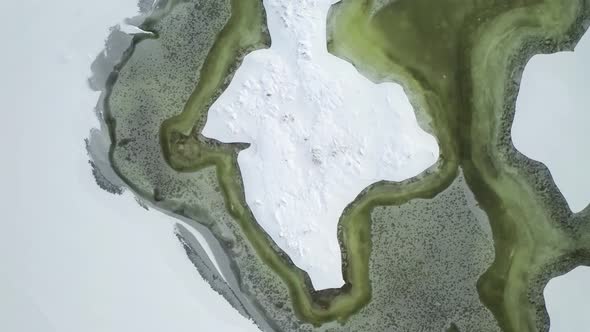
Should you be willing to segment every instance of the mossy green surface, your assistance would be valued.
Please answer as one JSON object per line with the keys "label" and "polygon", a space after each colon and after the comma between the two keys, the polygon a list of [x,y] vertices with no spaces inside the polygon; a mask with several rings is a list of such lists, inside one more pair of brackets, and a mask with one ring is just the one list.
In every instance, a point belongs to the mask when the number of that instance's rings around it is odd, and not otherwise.
{"label": "mossy green surface", "polygon": [[[437,136],[442,153],[440,162],[420,176],[401,183],[378,183],[367,188],[345,211],[340,221],[338,235],[343,253],[343,273],[346,284],[342,289],[314,292],[306,274],[299,270],[259,227],[245,203],[236,157],[243,144],[220,144],[199,135],[209,106],[227,85],[246,52],[270,45],[261,0],[201,1],[168,1],[149,18],[142,28],[155,33],[155,37],[138,37],[112,76],[104,103],[112,140],[111,161],[116,171],[138,195],[162,208],[207,225],[225,247],[244,293],[253,298],[277,331],[374,331],[395,330],[454,331],[536,331],[548,328],[541,293],[547,278],[588,260],[589,212],[572,216],[545,169],[514,151],[509,136],[520,72],[529,55],[541,51],[549,52],[572,45],[580,36],[589,13],[587,0],[504,0],[422,0],[374,1],[346,0],[332,8],[329,24],[329,50],[352,63],[364,74],[376,81],[396,80],[404,85],[424,127]],[[491,233],[484,231],[476,204],[468,200],[472,192],[489,219]],[[424,250],[410,250],[420,245]]]}
{"label": "mossy green surface", "polygon": [[489,217],[494,237],[495,261],[479,280],[478,287],[481,300],[494,314],[503,331],[535,331],[548,328],[542,301],[542,286],[537,282],[547,274],[547,266],[576,252],[581,260],[577,264],[587,263],[579,249],[588,245],[577,240],[582,234],[575,232],[574,219],[544,166],[526,159],[513,148],[509,134],[522,66],[534,52],[550,52],[570,47],[579,39],[587,24],[589,10],[587,1],[442,1],[402,0],[378,4],[368,1],[345,1],[332,12],[331,51],[355,64],[365,74],[377,81],[392,79],[402,83],[426,117],[431,119],[430,126],[439,139],[445,160],[461,167],[477,200]]}

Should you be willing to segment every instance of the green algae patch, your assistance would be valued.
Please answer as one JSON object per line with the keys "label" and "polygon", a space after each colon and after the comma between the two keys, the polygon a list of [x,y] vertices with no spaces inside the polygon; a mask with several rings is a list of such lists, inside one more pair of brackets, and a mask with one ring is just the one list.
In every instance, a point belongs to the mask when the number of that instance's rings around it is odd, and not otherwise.
{"label": "green algae patch", "polygon": [[264,12],[261,1],[257,0],[249,0],[245,1],[231,0],[231,16],[224,27],[216,37],[215,42],[209,52],[201,69],[200,78],[194,91],[190,96],[182,112],[164,122],[161,129],[161,142],[164,155],[173,168],[180,170],[188,170],[198,168],[203,165],[215,163],[221,156],[216,153],[218,149],[201,144],[195,139],[190,139],[199,134],[195,130],[201,128],[208,108],[229,83],[243,56],[251,51],[268,46],[270,42],[268,34],[266,30]]}
{"label": "green algae patch", "polygon": [[534,331],[548,329],[541,290],[549,278],[590,260],[590,210],[572,216],[545,168],[514,151],[509,136],[520,72],[531,54],[569,48],[582,34],[589,15],[589,1],[542,0],[453,0],[343,1],[332,8],[329,25],[329,50],[352,63],[364,74],[375,81],[397,81],[405,87],[423,127],[437,136],[441,149],[441,161],[419,177],[399,183],[380,182],[368,187],[348,206],[341,218],[338,231],[345,284],[341,289],[314,291],[307,275],[295,266],[256,222],[246,204],[236,157],[244,144],[222,144],[199,135],[209,107],[225,88],[246,53],[270,45],[261,0],[203,1],[163,1],[140,28],[153,34],[137,36],[108,81],[104,115],[111,134],[111,163],[116,172],[134,192],[157,207],[207,226],[223,247],[240,286],[234,290],[252,299],[256,316],[277,331],[383,331],[387,330],[512,331]]}
{"label": "green algae patch", "polygon": [[402,0],[383,3],[368,1],[345,1],[334,9],[331,18],[330,51],[350,61],[369,77],[376,81],[394,79],[405,85],[407,92],[414,97],[419,111],[425,112],[439,141],[444,160],[457,160],[476,199],[488,215],[494,238],[495,261],[477,282],[480,299],[494,315],[503,331],[534,331],[549,329],[542,298],[543,281],[548,275],[566,272],[571,266],[571,259],[560,269],[550,268],[563,257],[578,256],[581,264],[587,262],[580,250],[579,237],[588,235],[578,233],[579,224],[588,224],[570,213],[544,166],[522,157],[512,146],[509,134],[522,67],[533,53],[570,49],[585,30],[590,13],[587,1],[441,1]]}

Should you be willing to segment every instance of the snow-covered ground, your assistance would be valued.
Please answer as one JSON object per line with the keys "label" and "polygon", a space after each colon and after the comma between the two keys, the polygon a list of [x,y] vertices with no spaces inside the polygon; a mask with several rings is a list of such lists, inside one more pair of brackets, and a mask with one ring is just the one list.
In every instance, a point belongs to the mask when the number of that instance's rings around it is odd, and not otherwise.
{"label": "snow-covered ground", "polygon": [[525,67],[516,107],[516,113],[512,130],[512,134],[515,147],[528,157],[542,162],[549,168],[558,187],[563,194],[573,212],[578,212],[585,208],[590,202],[590,153],[588,149],[590,138],[590,33],[587,32],[577,46],[574,52],[560,52],[555,54],[534,56]]}
{"label": "snow-covered ground", "polygon": [[340,249],[337,238],[338,221],[345,207],[354,200],[363,189],[380,180],[401,181],[416,176],[435,163],[439,156],[439,148],[435,138],[419,127],[411,105],[401,86],[393,83],[375,84],[357,72],[352,65],[328,53],[326,41],[326,18],[331,4],[338,0],[264,0],[272,42],[271,48],[254,52],[246,57],[229,87],[211,108],[203,135],[225,142],[251,142],[250,147],[239,154],[238,161],[244,184],[246,200],[258,222],[299,268],[307,271],[316,290],[343,286]]}
{"label": "snow-covered ground", "polygon": [[258,331],[255,326],[240,315],[199,276],[173,232],[174,219],[161,213],[142,209],[129,194],[119,197],[104,192],[94,183],[83,141],[88,136],[90,128],[98,125],[93,112],[99,94],[89,90],[86,84],[92,61],[104,46],[109,27],[136,13],[136,0],[75,0],[45,1],[27,0],[6,2],[0,14],[4,35],[0,57],[1,146],[0,181],[3,187],[0,198],[0,331],[57,332],[204,331]]}

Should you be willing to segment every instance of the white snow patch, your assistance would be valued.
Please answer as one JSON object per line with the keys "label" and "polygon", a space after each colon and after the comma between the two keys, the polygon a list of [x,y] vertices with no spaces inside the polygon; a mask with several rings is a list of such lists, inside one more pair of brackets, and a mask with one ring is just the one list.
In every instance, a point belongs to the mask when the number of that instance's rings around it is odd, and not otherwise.
{"label": "white snow patch", "polygon": [[549,55],[536,55],[529,62],[524,71],[516,106],[516,112],[512,132],[512,136],[515,147],[530,158],[543,162],[550,170],[556,184],[564,196],[573,212],[579,212],[590,204],[590,153],[587,148],[590,137],[590,95],[588,91],[588,79],[590,75],[590,35],[587,31],[573,52],[561,52]]}
{"label": "white snow patch", "polygon": [[416,176],[435,163],[439,155],[438,141],[419,127],[412,107],[401,86],[393,83],[375,84],[358,73],[352,65],[328,53],[326,41],[326,17],[333,0],[264,0],[272,43],[271,49],[256,51],[246,56],[229,87],[211,108],[203,132],[205,136],[225,142],[246,142],[252,145],[238,155],[238,161],[244,183],[246,200],[258,222],[273,239],[291,258],[297,266],[307,271],[316,289],[342,287],[341,254],[337,239],[337,224],[344,209],[366,187],[381,180],[400,181]]}
{"label": "white snow patch", "polygon": [[550,280],[544,291],[544,296],[546,301],[546,305],[551,321],[550,331],[553,332],[584,332],[590,330],[590,315],[588,315],[589,306],[590,290],[588,280],[590,280],[590,267],[585,266],[581,266],[576,268],[568,273]]}

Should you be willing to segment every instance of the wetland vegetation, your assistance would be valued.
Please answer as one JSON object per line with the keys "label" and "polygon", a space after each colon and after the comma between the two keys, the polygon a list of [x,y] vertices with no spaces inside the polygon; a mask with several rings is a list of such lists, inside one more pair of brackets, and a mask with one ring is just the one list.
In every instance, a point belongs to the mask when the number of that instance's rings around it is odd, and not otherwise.
{"label": "wetland vegetation", "polygon": [[267,324],[277,331],[415,331],[547,331],[548,321],[541,292],[548,279],[581,264],[590,264],[590,208],[573,215],[544,166],[521,155],[511,144],[510,130],[521,71],[531,55],[572,48],[590,23],[590,0],[343,0],[331,9],[328,32],[330,52],[352,63],[360,72],[376,82],[393,80],[403,85],[414,106],[422,126],[436,136],[441,148],[441,160],[421,176],[399,183],[380,182],[365,189],[341,216],[338,235],[343,255],[343,276],[346,283],[341,289],[314,290],[306,274],[296,267],[257,224],[246,204],[236,157],[245,144],[224,144],[204,138],[200,133],[208,108],[227,85],[245,53],[270,45],[262,0],[163,1],[140,28],[154,35],[137,35],[105,85],[104,114],[111,138],[110,161],[115,172],[136,194],[157,207],[206,225],[224,248],[239,284],[233,291],[242,293],[253,300]]}

